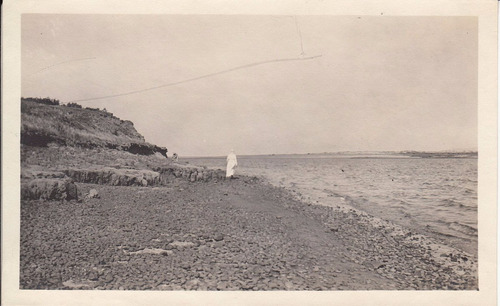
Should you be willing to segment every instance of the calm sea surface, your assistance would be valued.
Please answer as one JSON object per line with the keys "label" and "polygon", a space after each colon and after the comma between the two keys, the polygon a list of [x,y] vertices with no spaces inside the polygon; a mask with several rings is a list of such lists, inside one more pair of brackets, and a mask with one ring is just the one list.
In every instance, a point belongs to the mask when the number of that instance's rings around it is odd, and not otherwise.
{"label": "calm sea surface", "polygon": [[[256,156],[238,157],[237,174],[263,176],[276,186],[282,186],[302,195],[306,199],[322,205],[333,206],[341,201],[375,216],[437,238],[443,242],[477,255],[477,159],[439,158],[351,158],[323,155],[282,155],[280,156]],[[191,164],[225,169],[225,158],[190,158],[182,160]]]}

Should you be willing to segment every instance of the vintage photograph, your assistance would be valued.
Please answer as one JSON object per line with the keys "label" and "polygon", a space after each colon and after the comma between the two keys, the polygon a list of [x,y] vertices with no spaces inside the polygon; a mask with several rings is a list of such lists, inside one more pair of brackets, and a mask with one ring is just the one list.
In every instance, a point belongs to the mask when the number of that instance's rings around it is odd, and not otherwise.
{"label": "vintage photograph", "polygon": [[21,177],[19,289],[60,290],[336,291],[345,290],[478,290],[478,18],[473,16],[419,16],[189,15],[25,14],[21,15],[21,124],[20,129]]}

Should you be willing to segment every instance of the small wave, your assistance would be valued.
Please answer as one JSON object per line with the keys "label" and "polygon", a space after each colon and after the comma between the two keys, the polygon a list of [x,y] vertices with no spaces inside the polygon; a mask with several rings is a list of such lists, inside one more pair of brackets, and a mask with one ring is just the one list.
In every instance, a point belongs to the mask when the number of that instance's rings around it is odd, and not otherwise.
{"label": "small wave", "polygon": [[323,193],[324,191],[328,196],[333,197],[339,198],[344,201],[348,204],[354,206],[356,206],[356,204],[361,204],[361,202],[367,202],[367,200],[362,198],[360,199],[354,199],[354,198],[347,195],[338,193],[328,189],[323,189]]}
{"label": "small wave", "polygon": [[403,206],[401,207],[406,207],[410,206],[410,203],[404,200],[400,199],[394,199],[397,201]]}
{"label": "small wave", "polygon": [[465,194],[476,194],[477,192],[476,190],[468,189],[470,188],[465,188],[464,191]]}
{"label": "small wave", "polygon": [[477,207],[475,207],[463,204],[460,204],[459,207],[464,210],[469,211],[473,211],[477,212]]}
{"label": "small wave", "polygon": [[466,178],[462,178],[462,181],[465,182],[471,182],[477,184],[478,182],[477,180]]}
{"label": "small wave", "polygon": [[469,225],[463,224],[455,221],[451,222],[449,222],[442,220],[438,220],[437,223],[444,225],[447,229],[464,234],[468,236],[475,236],[477,237],[478,230],[475,228]]}
{"label": "small wave", "polygon": [[448,225],[448,226],[450,229],[472,236],[476,236],[478,231],[474,228],[468,225],[457,223],[459,222],[453,222]]}
{"label": "small wave", "polygon": [[458,202],[453,199],[444,199],[440,201],[440,203],[441,205],[447,207],[460,207],[461,205],[462,204]]}
{"label": "small wave", "polygon": [[453,207],[468,211],[477,211],[477,207],[467,205],[454,199],[444,199],[440,201],[440,206],[449,207]]}

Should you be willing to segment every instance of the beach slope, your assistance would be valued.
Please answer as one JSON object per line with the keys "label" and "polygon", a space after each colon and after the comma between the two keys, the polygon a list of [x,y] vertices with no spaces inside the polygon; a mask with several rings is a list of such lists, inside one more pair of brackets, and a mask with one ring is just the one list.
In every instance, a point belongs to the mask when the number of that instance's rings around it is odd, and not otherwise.
{"label": "beach slope", "polygon": [[432,245],[409,233],[384,226],[375,226],[372,219],[355,211],[311,205],[297,201],[286,190],[273,187],[254,178],[240,177],[239,179],[211,182],[197,182],[179,181],[169,186],[154,187],[110,186],[76,183],[83,194],[92,189],[98,190],[99,198],[87,198],[82,201],[23,201],[21,227],[21,289],[103,289],[148,290],[354,290],[377,289],[478,289],[473,259],[457,251],[438,254]]}

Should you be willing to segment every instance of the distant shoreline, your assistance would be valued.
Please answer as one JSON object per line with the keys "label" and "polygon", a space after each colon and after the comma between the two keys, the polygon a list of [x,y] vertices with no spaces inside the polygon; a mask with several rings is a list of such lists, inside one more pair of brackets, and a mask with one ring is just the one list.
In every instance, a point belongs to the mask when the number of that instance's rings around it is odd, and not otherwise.
{"label": "distant shoreline", "polygon": [[[373,159],[387,159],[428,158],[432,158],[469,159],[478,159],[478,152],[474,151],[468,152],[445,152],[405,151],[403,152],[349,152],[327,153],[309,153],[301,154],[297,153],[283,154],[266,154],[244,155],[238,155],[238,158],[339,158],[362,159],[368,158]],[[225,156],[184,156],[186,157],[179,156],[186,159],[225,159]]]}

